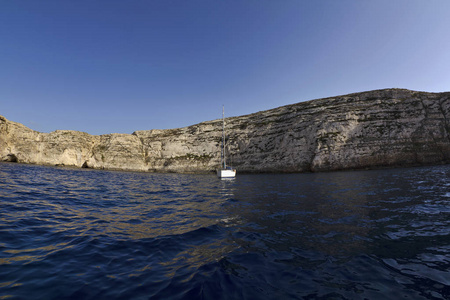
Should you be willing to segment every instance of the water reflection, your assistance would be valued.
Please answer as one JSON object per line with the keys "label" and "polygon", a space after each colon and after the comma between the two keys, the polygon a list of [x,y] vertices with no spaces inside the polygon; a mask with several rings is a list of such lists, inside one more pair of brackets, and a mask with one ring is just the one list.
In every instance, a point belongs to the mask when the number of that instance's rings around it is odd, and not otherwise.
{"label": "water reflection", "polygon": [[[182,265],[190,265],[193,269],[208,262],[218,261],[238,246],[228,239],[229,234],[221,229],[228,227],[233,219],[224,213],[223,207],[228,200],[233,198],[233,182],[219,181],[215,176],[167,174],[126,173],[86,170],[61,169],[32,166],[25,166],[24,172],[4,178],[0,189],[4,198],[16,199],[7,203],[8,209],[1,210],[0,221],[7,228],[15,228],[15,233],[30,239],[28,245],[21,243],[21,239],[12,239],[21,249],[4,251],[0,263],[7,264],[14,262],[34,262],[47,259],[57,252],[63,252],[75,247],[81,249],[105,239],[115,243],[119,241],[141,241],[151,248],[163,248],[164,253],[159,265],[165,268],[176,270]],[[7,248],[15,248],[14,244],[8,243]],[[145,265],[139,270],[147,269]],[[172,246],[174,251],[169,251]]]}
{"label": "water reflection", "polygon": [[235,297],[253,299],[268,296],[318,298],[322,297],[353,298],[363,295],[367,298],[375,298],[380,291],[402,291],[392,295],[392,299],[404,297],[417,298],[427,291],[443,298],[448,294],[449,279],[445,276],[450,265],[448,239],[450,232],[450,179],[450,166],[411,169],[307,174],[263,175],[240,175],[231,181],[219,180],[213,175],[154,174],[113,172],[0,164],[0,266],[1,288],[17,299],[37,290],[54,290],[54,286],[64,286],[53,294],[43,294],[42,298],[80,297],[94,293],[104,299],[119,294],[125,298],[134,296],[168,298],[190,295],[220,298],[217,289]]}
{"label": "water reflection", "polygon": [[[97,237],[110,237],[116,239],[145,239],[173,235],[180,235],[201,228],[206,228],[216,224],[224,218],[221,207],[225,199],[233,195],[226,188],[226,183],[216,181],[215,177],[203,176],[173,175],[109,172],[86,170],[59,169],[34,166],[26,166],[23,172],[3,177],[0,190],[3,198],[18,199],[7,204],[8,208],[1,211],[0,222],[4,225],[21,228],[24,235],[56,235],[60,233],[74,238],[82,236]],[[211,188],[211,184],[222,187],[221,193],[217,194]],[[30,248],[21,251],[30,252],[36,250]],[[10,167],[3,163],[1,167]],[[6,252],[10,254],[17,254],[17,252]]]}

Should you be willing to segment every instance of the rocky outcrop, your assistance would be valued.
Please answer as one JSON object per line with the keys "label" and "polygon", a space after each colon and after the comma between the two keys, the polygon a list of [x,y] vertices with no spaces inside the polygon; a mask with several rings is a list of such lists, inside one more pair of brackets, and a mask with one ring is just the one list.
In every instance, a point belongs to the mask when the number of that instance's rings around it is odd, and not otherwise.
{"label": "rocky outcrop", "polygon": [[[322,171],[379,167],[450,163],[450,93],[433,93],[419,92],[402,89],[384,89],[303,102],[245,116],[226,118],[230,162],[241,172],[289,172]],[[19,123],[11,122],[0,116],[0,158],[4,161],[51,165],[59,165],[105,169],[128,170],[159,172],[212,172],[219,164],[220,156],[219,147],[221,136],[221,120],[209,121],[183,128],[164,130],[137,131],[132,134],[113,134],[94,136],[81,132],[60,130],[50,133],[36,132]]]}

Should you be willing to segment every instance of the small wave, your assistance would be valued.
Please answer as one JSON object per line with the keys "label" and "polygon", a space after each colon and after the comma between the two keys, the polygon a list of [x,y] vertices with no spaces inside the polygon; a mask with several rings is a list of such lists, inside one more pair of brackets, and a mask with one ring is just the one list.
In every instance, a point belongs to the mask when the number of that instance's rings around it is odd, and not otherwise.
{"label": "small wave", "polygon": [[408,170],[308,174],[256,175],[224,184],[212,176],[67,170],[36,166],[8,165],[0,174],[0,294],[24,299],[34,295],[43,299],[75,298],[79,299],[144,298],[185,299],[336,299],[375,298],[397,299],[448,298],[450,282],[446,276],[450,265],[448,206],[449,191],[440,171],[449,172],[450,166],[431,167]]}

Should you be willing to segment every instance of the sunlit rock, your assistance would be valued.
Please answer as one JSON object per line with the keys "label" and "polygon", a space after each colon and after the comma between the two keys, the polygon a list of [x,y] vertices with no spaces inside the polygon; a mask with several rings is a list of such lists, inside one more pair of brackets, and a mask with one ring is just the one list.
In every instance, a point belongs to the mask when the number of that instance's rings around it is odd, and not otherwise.
{"label": "sunlit rock", "polygon": [[[385,89],[314,100],[281,107],[244,116],[226,118],[229,162],[241,172],[293,172],[320,171],[446,163],[450,162],[450,93],[433,93],[419,92],[402,89]],[[137,131],[132,134],[113,134],[93,136],[83,132],[60,130],[50,133],[40,133],[0,116],[0,160],[38,164],[71,166],[88,168],[164,172],[207,172],[215,170],[220,160],[221,120],[209,121],[183,128],[160,130]]]}

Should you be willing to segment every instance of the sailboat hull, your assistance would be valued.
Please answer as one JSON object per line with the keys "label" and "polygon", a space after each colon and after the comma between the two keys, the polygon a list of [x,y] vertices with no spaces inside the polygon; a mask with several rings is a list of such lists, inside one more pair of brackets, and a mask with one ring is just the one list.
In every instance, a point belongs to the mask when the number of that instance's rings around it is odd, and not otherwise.
{"label": "sailboat hull", "polygon": [[232,169],[221,169],[217,170],[217,176],[220,178],[234,178],[236,174],[236,170]]}

